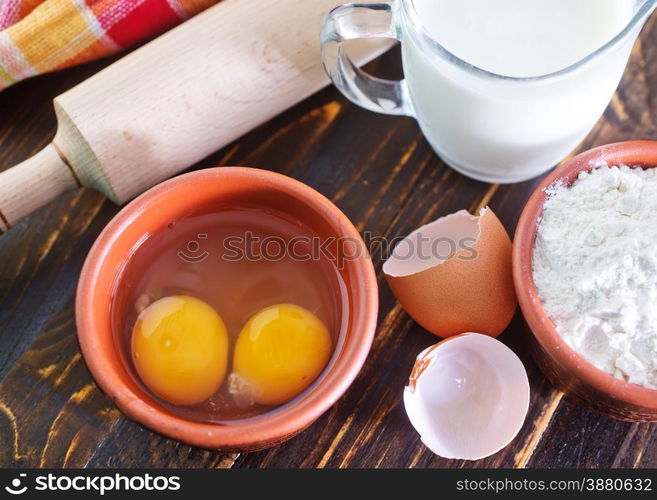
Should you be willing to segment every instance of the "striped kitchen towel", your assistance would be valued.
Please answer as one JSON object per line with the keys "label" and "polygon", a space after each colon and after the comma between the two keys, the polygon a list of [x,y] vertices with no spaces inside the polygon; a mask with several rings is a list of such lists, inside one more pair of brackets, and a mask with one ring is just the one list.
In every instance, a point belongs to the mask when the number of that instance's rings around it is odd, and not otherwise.
{"label": "striped kitchen towel", "polygon": [[220,0],[0,0],[0,90],[16,82],[32,76],[68,67],[112,54],[139,42],[156,36]]}

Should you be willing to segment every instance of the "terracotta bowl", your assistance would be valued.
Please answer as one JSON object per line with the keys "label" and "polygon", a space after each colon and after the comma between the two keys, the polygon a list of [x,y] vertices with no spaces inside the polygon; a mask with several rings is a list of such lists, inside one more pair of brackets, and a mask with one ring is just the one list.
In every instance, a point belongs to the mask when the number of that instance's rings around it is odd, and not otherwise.
{"label": "terracotta bowl", "polygon": [[[128,417],[160,433],[193,445],[211,449],[254,450],[280,443],[306,428],[336,402],[348,388],[360,370],[369,351],[375,330],[378,304],[377,282],[371,261],[359,233],[342,212],[326,198],[306,185],[283,175],[251,168],[223,167],[189,173],[160,184],[139,197],[121,210],[100,235],[91,250],[83,267],[77,292],[76,313],[78,336],[83,356],[92,374],[100,387]],[[317,385],[294,402],[258,419],[227,424],[213,424],[187,420],[171,413],[137,385],[122,361],[112,330],[110,306],[121,271],[131,253],[149,233],[156,233],[174,219],[199,212],[206,213],[218,205],[225,207],[233,203],[245,202],[274,207],[290,214],[310,227],[321,237],[346,237],[355,247],[349,250],[350,255],[359,257],[346,259],[340,271],[345,282],[350,312],[344,339],[327,370]]]}
{"label": "terracotta bowl", "polygon": [[515,286],[520,306],[529,327],[533,333],[534,354],[541,369],[552,382],[574,398],[601,412],[619,419],[631,421],[657,421],[657,391],[619,380],[594,366],[575,351],[564,341],[543,309],[533,280],[532,269],[532,253],[537,231],[537,222],[542,214],[543,206],[546,197],[544,189],[559,179],[571,184],[580,172],[590,170],[602,160],[611,166],[621,164],[646,168],[657,167],[657,142],[647,141],[634,141],[607,145],[586,152],[568,160],[547,177],[531,196],[521,215],[516,231],[513,248],[513,270]]}

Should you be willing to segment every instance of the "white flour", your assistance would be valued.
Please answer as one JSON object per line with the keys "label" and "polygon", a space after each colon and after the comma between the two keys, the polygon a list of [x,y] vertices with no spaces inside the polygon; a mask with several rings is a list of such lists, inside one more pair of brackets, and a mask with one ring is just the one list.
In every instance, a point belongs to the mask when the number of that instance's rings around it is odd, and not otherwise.
{"label": "white flour", "polygon": [[580,175],[570,188],[560,185],[550,187],[533,254],[533,276],[544,308],[567,343],[597,367],[621,379],[657,390],[657,168],[646,169],[604,166]]}

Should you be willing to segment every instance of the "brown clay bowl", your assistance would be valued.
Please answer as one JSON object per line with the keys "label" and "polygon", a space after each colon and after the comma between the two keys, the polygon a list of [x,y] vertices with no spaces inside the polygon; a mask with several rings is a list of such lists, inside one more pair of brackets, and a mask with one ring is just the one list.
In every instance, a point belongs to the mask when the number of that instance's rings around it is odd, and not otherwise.
{"label": "brown clay bowl", "polygon": [[[92,374],[100,387],[128,417],[164,435],[204,448],[234,450],[254,450],[277,444],[305,429],[336,402],[348,388],[360,370],[369,351],[375,330],[378,304],[378,289],[371,260],[359,233],[347,218],[333,203],[311,188],[289,177],[257,169],[234,167],[222,167],[185,174],[156,186],[123,208],[99,236],[87,258],[80,277],[76,301],[76,317],[79,340],[83,356]],[[358,247],[349,249],[350,258],[344,260],[340,273],[347,286],[342,293],[346,294],[350,311],[344,341],[338,346],[332,362],[317,385],[295,401],[257,419],[225,424],[203,423],[182,418],[163,407],[141,388],[129,373],[122,359],[112,331],[110,304],[122,290],[116,286],[120,271],[133,251],[146,235],[158,232],[175,219],[219,206],[224,207],[233,203],[256,203],[289,213],[313,229],[321,237],[349,238],[349,243]]]}
{"label": "brown clay bowl", "polygon": [[522,212],[516,231],[513,247],[513,266],[514,282],[521,310],[532,333],[534,355],[543,372],[556,385],[572,397],[605,414],[619,419],[631,421],[657,421],[657,391],[619,380],[594,366],[575,351],[564,341],[543,309],[533,280],[532,269],[532,251],[536,237],[538,220],[541,216],[546,195],[544,189],[561,178],[568,184],[573,182],[580,172],[590,170],[602,160],[611,166],[622,164],[650,169],[657,166],[657,141],[634,141],[607,145],[590,150],[567,161],[550,174],[533,193]]}

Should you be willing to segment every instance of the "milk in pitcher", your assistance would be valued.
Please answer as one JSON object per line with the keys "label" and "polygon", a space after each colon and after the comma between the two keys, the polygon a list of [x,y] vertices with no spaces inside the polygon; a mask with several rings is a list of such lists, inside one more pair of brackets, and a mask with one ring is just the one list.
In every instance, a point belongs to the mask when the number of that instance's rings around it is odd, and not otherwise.
{"label": "milk in pitcher", "polygon": [[410,0],[412,4],[412,22],[419,30],[407,30],[402,39],[404,68],[414,114],[429,141],[442,158],[454,168],[474,178],[494,182],[516,182],[536,176],[558,162],[580,142],[603,112],[622,75],[631,44],[619,44],[609,53],[575,71],[562,71],[575,65],[621,33],[633,16],[633,0]]}

